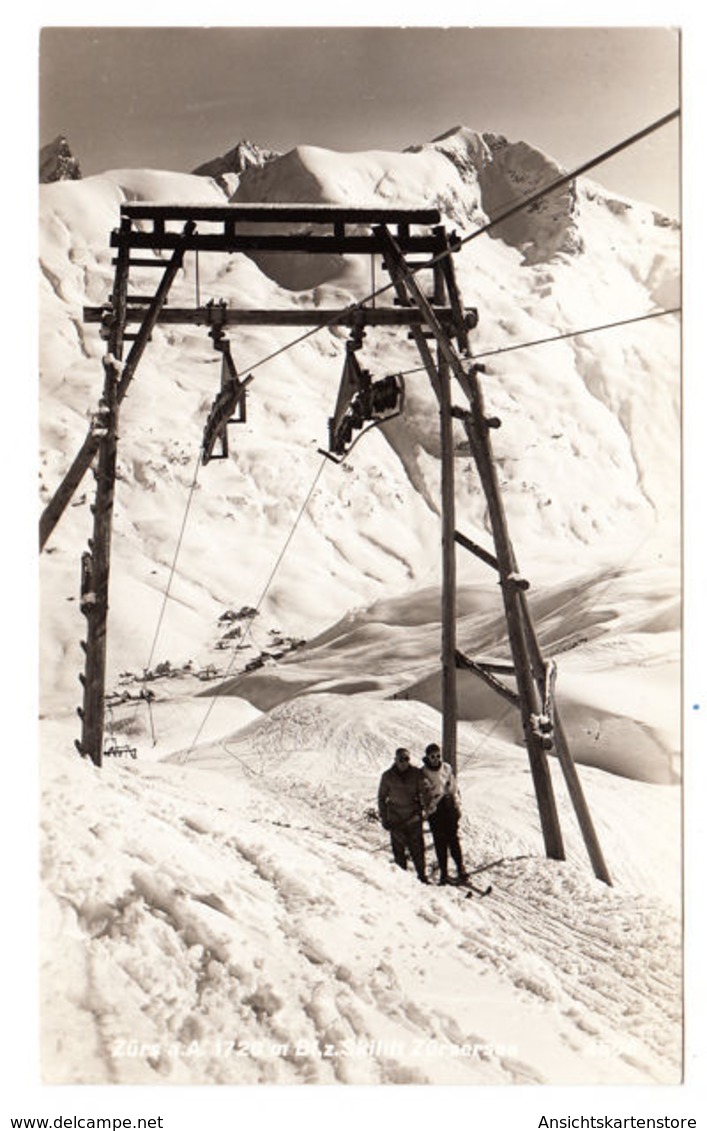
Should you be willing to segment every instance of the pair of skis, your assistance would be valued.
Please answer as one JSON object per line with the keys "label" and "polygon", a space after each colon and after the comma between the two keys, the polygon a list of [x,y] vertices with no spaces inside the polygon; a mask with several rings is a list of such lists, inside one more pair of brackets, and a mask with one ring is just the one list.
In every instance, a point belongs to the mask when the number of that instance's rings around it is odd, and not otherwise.
{"label": "pair of skis", "polygon": [[[491,884],[484,888],[477,886],[468,875],[464,880],[448,880],[449,885],[468,889],[465,898],[469,899],[476,895],[480,897],[484,897],[490,894],[492,890]],[[505,858],[503,857],[486,863],[474,869],[470,875],[473,876],[493,868],[512,862],[525,860],[531,858],[526,854]]]}
{"label": "pair of skis", "polygon": [[492,890],[492,885],[483,888],[474,884],[469,878],[462,880],[459,879],[455,880],[449,879],[446,885],[441,885],[454,887],[462,889],[466,889],[467,893],[465,898],[469,899],[476,895],[480,897],[484,897],[490,894]]}

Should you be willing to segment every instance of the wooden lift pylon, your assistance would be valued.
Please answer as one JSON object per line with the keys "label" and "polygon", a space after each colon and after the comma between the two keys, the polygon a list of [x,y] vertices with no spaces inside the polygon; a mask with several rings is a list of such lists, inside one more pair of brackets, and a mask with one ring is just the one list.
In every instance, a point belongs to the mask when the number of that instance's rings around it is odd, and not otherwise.
{"label": "wooden lift pylon", "polygon": [[[101,766],[104,736],[106,640],[112,520],[119,408],[155,326],[160,323],[207,325],[218,349],[225,327],[236,325],[344,325],[360,336],[365,327],[404,326],[414,340],[439,404],[442,460],[442,701],[444,758],[456,769],[456,673],[459,666],[472,671],[519,708],[547,857],[562,860],[565,854],[548,760],[552,748],[558,757],[595,875],[609,885],[611,881],[553,698],[555,669],[542,655],[527,599],[528,582],[520,575],[507,525],[489,434],[501,422],[486,415],[478,367],[472,359],[467,336],[477,321],[477,311],[463,307],[451,259],[460,242],[443,228],[437,209],[361,209],[319,205],[166,206],[123,203],[120,226],[110,237],[116,250],[114,290],[107,305],[84,310],[84,321],[101,324],[107,341],[102,401],[83,445],[40,520],[40,547],[44,546],[82,478],[97,457],[93,537],[82,559],[81,607],[88,623],[81,738],[76,747]],[[170,289],[187,251],[266,254],[270,252],[381,256],[397,296],[397,307],[355,305],[345,310],[239,310],[213,304],[179,309],[165,307]],[[512,661],[502,672],[515,678],[516,692],[495,678],[499,667],[468,659],[456,647],[456,544],[465,547],[498,572]],[[487,504],[495,553],[483,549],[455,528],[453,421],[462,421]],[[221,438],[223,455],[227,452],[225,430],[231,412],[243,399],[245,382],[239,382],[228,349],[224,349],[225,380],[210,417],[210,438]],[[129,295],[130,267],[162,269],[162,277],[153,296]],[[433,270],[434,292],[431,301],[418,285],[417,267],[428,266]],[[468,404],[461,407],[453,404],[453,389],[458,388]],[[282,225],[305,225],[305,233],[283,232]],[[422,254],[432,259],[409,262],[406,256]],[[123,362],[124,342],[132,340],[132,348]],[[126,330],[131,322],[140,326],[134,335]],[[153,253],[171,251],[167,262]],[[201,220],[209,224],[208,232],[198,231]],[[147,249],[152,258],[134,254]]]}

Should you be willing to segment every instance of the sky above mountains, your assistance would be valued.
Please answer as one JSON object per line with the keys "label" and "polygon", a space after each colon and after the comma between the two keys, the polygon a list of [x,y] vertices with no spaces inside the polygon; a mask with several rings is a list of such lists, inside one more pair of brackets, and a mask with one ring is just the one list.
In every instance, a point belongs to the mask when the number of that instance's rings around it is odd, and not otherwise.
{"label": "sky above mountains", "polygon": [[[530,142],[572,168],[679,106],[679,33],[669,28],[265,27],[131,27],[44,27],[40,39],[40,141],[44,144],[60,133],[67,136],[85,175],[122,167],[149,167],[187,171],[227,150],[244,136],[283,152],[303,143],[340,150],[401,149],[430,139],[459,124]],[[676,121],[602,167],[596,177],[608,187],[677,215],[679,208],[679,135]]]}

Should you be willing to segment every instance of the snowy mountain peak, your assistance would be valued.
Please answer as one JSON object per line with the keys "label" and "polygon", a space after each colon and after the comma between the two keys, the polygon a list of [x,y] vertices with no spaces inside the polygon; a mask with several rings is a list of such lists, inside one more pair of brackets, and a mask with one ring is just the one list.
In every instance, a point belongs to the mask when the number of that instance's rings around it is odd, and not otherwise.
{"label": "snowy mountain peak", "polygon": [[[564,171],[558,163],[538,149],[524,141],[510,142],[503,135],[487,132],[480,134],[464,126],[457,126],[413,151],[436,150],[450,160],[465,183],[477,191],[481,210],[489,217],[497,216],[562,176]],[[547,262],[559,253],[574,255],[583,249],[577,225],[576,192],[573,182],[547,199],[539,202],[536,207],[497,226],[491,234],[523,252],[527,263]]]}
{"label": "snowy mountain peak", "polygon": [[39,160],[39,182],[43,184],[66,180],[79,180],[82,176],[78,160],[73,156],[66,137],[59,135],[51,142],[40,149]]}
{"label": "snowy mountain peak", "polygon": [[227,195],[235,191],[241,176],[246,170],[260,167],[280,156],[278,152],[262,147],[247,139],[242,139],[230,150],[222,156],[207,161],[193,170],[194,175],[213,177]]}
{"label": "snowy mountain peak", "polygon": [[408,148],[408,152],[422,152],[426,150],[435,149],[443,153],[454,163],[463,179],[468,182],[475,181],[479,170],[484,164],[492,159],[491,151],[483,137],[492,135],[482,135],[466,126],[458,125],[448,130],[424,145],[412,146]]}

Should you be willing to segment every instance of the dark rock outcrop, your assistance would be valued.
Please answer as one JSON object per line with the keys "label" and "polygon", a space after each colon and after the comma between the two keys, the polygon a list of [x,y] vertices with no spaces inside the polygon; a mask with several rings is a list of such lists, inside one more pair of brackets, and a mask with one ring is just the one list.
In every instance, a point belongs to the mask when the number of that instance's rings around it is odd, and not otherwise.
{"label": "dark rock outcrop", "polygon": [[73,156],[67,140],[63,135],[60,135],[40,149],[39,160],[39,182],[43,184],[66,180],[78,180],[82,178],[78,159]]}

